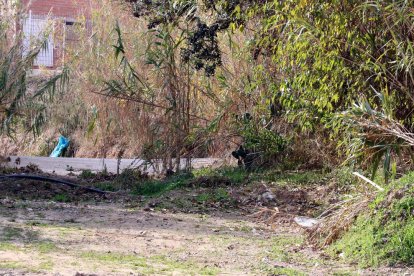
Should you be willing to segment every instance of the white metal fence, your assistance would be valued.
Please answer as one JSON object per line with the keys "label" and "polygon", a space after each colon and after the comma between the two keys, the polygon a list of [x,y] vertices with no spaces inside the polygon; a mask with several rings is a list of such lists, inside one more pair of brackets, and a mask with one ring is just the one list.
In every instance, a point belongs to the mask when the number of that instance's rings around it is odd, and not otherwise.
{"label": "white metal fence", "polygon": [[39,66],[54,67],[54,52],[53,29],[48,28],[53,28],[53,24],[48,16],[40,15],[34,15],[30,10],[28,16],[23,23],[23,31],[25,35],[23,44],[26,51],[32,47],[33,43],[39,42],[41,40],[47,35],[47,41],[45,45],[39,54],[34,62],[34,66]]}
{"label": "white metal fence", "polygon": [[[25,53],[36,43],[45,39],[45,35],[47,35],[46,43],[34,62],[35,66],[55,67],[64,63],[64,49],[67,43],[76,43],[79,39],[78,31],[86,30],[89,36],[92,32],[92,22],[89,20],[80,25],[74,17],[68,16],[64,17],[60,16],[44,15],[33,14],[30,10],[26,18],[23,23],[22,27],[24,34],[24,39],[23,44]],[[59,65],[55,63],[58,60]]]}

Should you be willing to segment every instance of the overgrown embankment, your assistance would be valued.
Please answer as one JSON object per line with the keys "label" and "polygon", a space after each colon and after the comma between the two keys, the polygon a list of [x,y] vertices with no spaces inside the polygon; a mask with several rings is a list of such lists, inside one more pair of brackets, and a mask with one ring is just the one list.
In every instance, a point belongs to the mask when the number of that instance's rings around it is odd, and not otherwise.
{"label": "overgrown embankment", "polygon": [[357,219],[355,223],[344,236],[330,247],[330,251],[341,254],[348,260],[356,261],[363,266],[394,265],[402,264],[407,265],[414,265],[414,177],[414,173],[410,173],[399,179],[389,184],[385,191],[378,194],[375,198]]}

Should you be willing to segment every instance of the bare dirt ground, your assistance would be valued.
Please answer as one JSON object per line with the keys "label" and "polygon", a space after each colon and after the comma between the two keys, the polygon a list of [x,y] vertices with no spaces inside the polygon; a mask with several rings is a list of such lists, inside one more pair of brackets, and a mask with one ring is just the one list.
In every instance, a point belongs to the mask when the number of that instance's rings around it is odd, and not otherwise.
{"label": "bare dirt ground", "polygon": [[[53,194],[44,193],[42,199],[36,199],[36,195],[50,189],[50,184],[3,182],[1,189],[5,192],[0,195],[0,275],[414,275],[414,270],[409,268],[383,268],[364,270],[330,257],[306,244],[304,237],[303,230],[293,223],[290,216],[280,216],[276,224],[270,226],[258,221],[250,215],[259,209],[253,208],[231,208],[214,204],[205,205],[206,190],[183,189],[178,191],[173,191],[162,197],[150,201],[139,198],[117,198],[113,196],[105,198],[98,198],[94,195],[85,195],[78,201],[79,192],[60,187]],[[292,212],[303,212],[295,205],[301,198],[283,202],[283,208]],[[275,192],[276,198],[280,202],[290,197],[284,192]],[[187,200],[195,197],[199,200]],[[302,194],[296,190],[294,194]],[[64,197],[64,193],[72,195]],[[66,203],[56,201],[71,201]]]}

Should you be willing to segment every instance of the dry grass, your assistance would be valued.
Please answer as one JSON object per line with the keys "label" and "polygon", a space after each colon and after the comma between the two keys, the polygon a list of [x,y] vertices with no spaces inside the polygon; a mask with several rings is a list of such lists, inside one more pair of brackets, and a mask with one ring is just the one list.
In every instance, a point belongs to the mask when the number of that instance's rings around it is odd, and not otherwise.
{"label": "dry grass", "polygon": [[373,200],[373,195],[361,195],[348,200],[342,201],[333,205],[323,213],[321,215],[320,221],[317,227],[309,230],[308,235],[309,241],[315,245],[323,247],[331,244],[339,238],[340,238],[342,234],[346,232],[358,216],[358,215],[367,210],[369,203]]}
{"label": "dry grass", "polygon": [[272,208],[268,208],[264,207],[266,208],[260,208],[260,210],[250,215],[249,216],[256,219],[255,220],[260,223],[263,223],[271,227],[271,229],[275,230],[280,227],[280,223],[285,224],[292,225],[293,220],[294,216],[295,215],[283,212],[282,212],[276,207]]}

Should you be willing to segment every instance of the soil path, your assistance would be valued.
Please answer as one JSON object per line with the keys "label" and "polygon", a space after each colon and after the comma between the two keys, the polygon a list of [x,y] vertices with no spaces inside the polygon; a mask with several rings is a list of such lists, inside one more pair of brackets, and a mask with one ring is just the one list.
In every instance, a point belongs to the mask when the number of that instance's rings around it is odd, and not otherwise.
{"label": "soil path", "polygon": [[[235,211],[204,214],[173,213],[165,210],[156,211],[129,206],[121,203],[60,203],[40,201],[27,201],[2,199],[0,206],[0,275],[361,275],[378,275],[379,271],[364,271],[327,258],[303,244],[303,236],[300,229],[288,223],[272,229],[264,225],[256,223],[249,217]],[[399,275],[410,272],[402,269],[382,269],[380,274],[394,274]]]}

